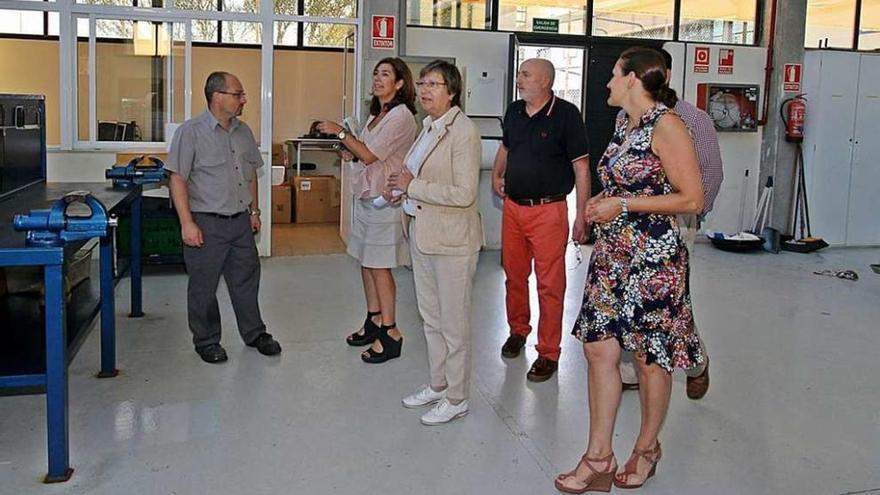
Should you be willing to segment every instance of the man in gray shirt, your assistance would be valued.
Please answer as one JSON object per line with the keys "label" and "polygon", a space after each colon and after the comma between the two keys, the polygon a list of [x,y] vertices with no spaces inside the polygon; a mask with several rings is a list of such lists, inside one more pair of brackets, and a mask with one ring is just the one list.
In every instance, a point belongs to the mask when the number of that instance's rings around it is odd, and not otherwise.
{"label": "man in gray shirt", "polygon": [[258,299],[260,267],[254,236],[261,228],[256,171],[264,165],[253,134],[248,125],[238,119],[247,100],[240,81],[236,76],[223,72],[213,72],[207,79],[204,91],[209,107],[204,113],[183,123],[174,134],[166,165],[169,172],[171,195],[180,220],[185,262],[189,278],[187,292],[188,321],[196,351],[205,362],[219,363],[227,360],[226,352],[220,344],[221,334],[220,312],[216,294],[220,276],[225,279],[241,337],[248,346],[257,348],[263,355],[275,355],[281,353],[281,346],[267,332],[259,310]]}

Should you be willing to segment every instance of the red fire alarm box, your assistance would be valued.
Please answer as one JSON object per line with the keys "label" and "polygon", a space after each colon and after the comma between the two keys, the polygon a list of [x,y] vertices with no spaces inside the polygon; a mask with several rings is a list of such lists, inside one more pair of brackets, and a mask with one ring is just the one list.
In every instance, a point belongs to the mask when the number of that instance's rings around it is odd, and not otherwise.
{"label": "red fire alarm box", "polygon": [[709,83],[699,83],[697,89],[697,107],[705,111],[712,119],[718,132],[757,132],[759,89],[756,85]]}

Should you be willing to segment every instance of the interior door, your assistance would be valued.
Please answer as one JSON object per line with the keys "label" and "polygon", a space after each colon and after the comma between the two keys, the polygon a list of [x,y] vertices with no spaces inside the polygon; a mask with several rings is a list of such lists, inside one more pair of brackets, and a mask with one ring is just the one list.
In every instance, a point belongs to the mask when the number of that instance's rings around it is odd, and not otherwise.
{"label": "interior door", "polygon": [[515,85],[516,76],[521,62],[520,58],[520,42],[516,34],[511,34],[509,41],[509,55],[508,59],[510,62],[508,73],[508,91],[509,99],[508,104],[515,100],[518,97]]}
{"label": "interior door", "polygon": [[858,64],[859,55],[851,52],[827,52],[822,53],[819,71],[820,84],[817,96],[809,96],[806,119],[811,120],[810,131],[816,133],[815,149],[804,151],[813,154],[811,169],[811,186],[808,197],[811,217],[812,233],[832,244],[844,244],[847,239],[847,225],[854,126],[857,101],[858,81],[853,66]]}
{"label": "interior door", "polygon": [[873,55],[860,55],[859,84],[856,111],[852,166],[850,180],[849,203],[846,236],[847,245],[861,246],[866,245],[880,245],[880,222],[877,217],[880,207],[880,197],[877,193],[877,184],[880,184],[880,141],[877,137],[876,126],[880,119],[880,82],[880,57]]}
{"label": "interior door", "polygon": [[609,40],[593,39],[588,49],[588,63],[587,68],[585,120],[589,142],[591,181],[591,194],[594,195],[602,189],[597,174],[597,166],[605,150],[613,135],[616,116],[620,108],[607,105],[609,92],[606,86],[611,77],[613,68],[621,52],[632,46],[649,46],[655,48],[662,48],[662,42],[656,42],[649,40]]}

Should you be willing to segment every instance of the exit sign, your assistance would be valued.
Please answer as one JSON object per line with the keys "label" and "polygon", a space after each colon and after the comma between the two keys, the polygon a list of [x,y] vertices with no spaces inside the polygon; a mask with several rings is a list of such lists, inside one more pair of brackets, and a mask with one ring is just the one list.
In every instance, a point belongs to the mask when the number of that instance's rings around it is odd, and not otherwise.
{"label": "exit sign", "polygon": [[533,22],[532,31],[534,32],[559,33],[559,19],[533,18]]}

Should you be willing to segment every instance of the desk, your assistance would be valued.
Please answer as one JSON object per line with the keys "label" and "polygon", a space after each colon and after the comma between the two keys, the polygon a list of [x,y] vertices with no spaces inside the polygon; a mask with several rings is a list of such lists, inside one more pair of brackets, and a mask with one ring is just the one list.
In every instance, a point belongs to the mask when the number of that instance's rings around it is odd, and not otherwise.
{"label": "desk", "polygon": [[283,141],[286,144],[290,143],[295,149],[296,161],[296,176],[301,176],[301,153],[303,150],[310,151],[320,151],[337,152],[335,145],[341,141],[335,138],[330,139],[320,138],[294,138]]}
{"label": "desk", "polygon": [[112,234],[100,241],[100,291],[97,301],[86,299],[86,308],[75,307],[72,316],[66,313],[63,282],[65,257],[80,248],[86,241],[73,242],[61,247],[26,247],[24,232],[16,232],[12,225],[12,215],[50,207],[55,200],[71,190],[87,190],[104,205],[108,212],[115,214],[130,206],[132,217],[132,257],[130,267],[132,291],[132,316],[141,315],[140,216],[141,187],[128,190],[115,190],[107,183],[44,183],[36,184],[4,199],[0,204],[0,266],[42,266],[44,270],[44,314],[41,318],[41,309],[25,311],[30,317],[19,318],[11,312],[5,316],[19,325],[25,326],[42,319],[44,323],[45,345],[45,369],[24,369],[18,373],[0,376],[0,387],[6,390],[44,388],[47,402],[48,472],[44,479],[46,483],[68,481],[73,471],[69,464],[68,394],[67,366],[86,335],[92,320],[100,311],[101,331],[101,367],[97,377],[116,377],[115,330],[115,312]]}

